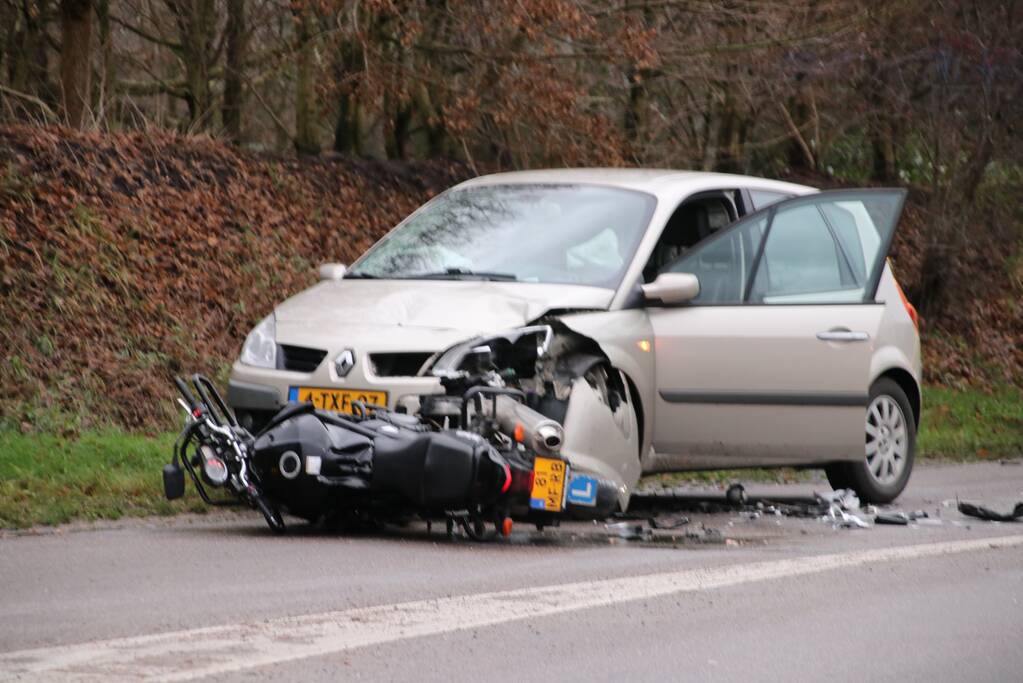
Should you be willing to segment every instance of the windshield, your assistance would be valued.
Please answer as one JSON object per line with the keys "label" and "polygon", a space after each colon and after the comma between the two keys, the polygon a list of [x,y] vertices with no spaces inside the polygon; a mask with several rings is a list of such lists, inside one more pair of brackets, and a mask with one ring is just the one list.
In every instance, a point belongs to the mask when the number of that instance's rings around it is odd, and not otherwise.
{"label": "windshield", "polygon": [[576,185],[506,185],[476,187],[448,192],[433,200],[367,253],[345,277],[420,279],[473,279],[578,284],[616,289],[644,232],[657,200],[642,192],[603,187]]}

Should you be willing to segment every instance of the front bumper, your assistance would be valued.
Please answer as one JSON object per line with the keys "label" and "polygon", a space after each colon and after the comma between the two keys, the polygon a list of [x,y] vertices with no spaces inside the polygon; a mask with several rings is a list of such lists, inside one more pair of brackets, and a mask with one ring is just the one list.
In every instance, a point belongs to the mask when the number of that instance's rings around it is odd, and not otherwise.
{"label": "front bumper", "polygon": [[377,377],[367,370],[366,363],[358,363],[346,377],[340,379],[331,370],[328,362],[323,362],[315,371],[308,373],[252,367],[236,361],[232,367],[228,388],[228,404],[237,412],[265,411],[274,412],[288,404],[288,398],[291,387],[309,387],[377,391],[387,392],[387,408],[394,410],[403,397],[444,392],[438,379],[431,377]]}

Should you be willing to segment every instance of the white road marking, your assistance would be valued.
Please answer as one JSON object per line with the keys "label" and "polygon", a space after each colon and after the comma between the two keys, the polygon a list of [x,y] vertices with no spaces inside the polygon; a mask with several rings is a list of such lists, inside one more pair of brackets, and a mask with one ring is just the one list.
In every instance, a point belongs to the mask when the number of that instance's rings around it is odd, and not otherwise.
{"label": "white road marking", "polygon": [[19,651],[0,654],[0,680],[138,680],[183,681],[396,641],[489,626],[520,620],[658,597],[889,562],[1012,547],[1023,545],[1023,535],[917,545],[796,558],[469,595],[248,622],[158,634]]}

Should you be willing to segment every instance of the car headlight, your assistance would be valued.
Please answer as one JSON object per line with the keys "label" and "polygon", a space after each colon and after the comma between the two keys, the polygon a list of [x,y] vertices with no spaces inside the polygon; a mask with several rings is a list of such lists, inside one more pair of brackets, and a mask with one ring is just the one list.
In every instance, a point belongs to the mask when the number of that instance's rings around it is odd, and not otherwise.
{"label": "car headlight", "polygon": [[249,333],[242,347],[240,361],[245,364],[265,368],[276,368],[276,360],[277,348],[275,338],[275,315],[271,314],[265,318]]}
{"label": "car headlight", "polygon": [[[445,351],[434,361],[429,370],[434,376],[441,377],[456,375],[467,371],[471,372],[476,371],[471,367],[474,363],[483,362],[488,365],[494,365],[499,369],[508,368],[515,369],[520,377],[532,377],[537,360],[546,354],[552,342],[554,331],[549,325],[534,325],[509,330],[490,335],[476,337],[455,345]],[[469,358],[479,359],[474,361]]]}

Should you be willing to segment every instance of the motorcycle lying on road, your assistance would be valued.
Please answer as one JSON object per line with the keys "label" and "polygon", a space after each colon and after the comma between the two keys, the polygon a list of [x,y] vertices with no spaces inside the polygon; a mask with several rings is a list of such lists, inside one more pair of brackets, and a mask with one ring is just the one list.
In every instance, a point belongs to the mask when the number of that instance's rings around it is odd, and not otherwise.
{"label": "motorcycle lying on road", "polygon": [[[356,402],[352,415],[322,411],[308,403],[287,405],[256,434],[243,429],[210,380],[200,375],[175,380],[187,416],[170,464],[163,468],[165,495],[170,500],[184,495],[186,471],[202,499],[210,505],[245,504],[261,512],[272,531],[284,532],[284,513],[310,521],[406,522],[415,519],[446,522],[449,533],[456,525],[475,540],[509,534],[514,521],[542,526],[558,524],[561,519],[604,519],[617,509],[617,489],[612,482],[573,471],[560,449],[564,436],[562,425],[528,406],[526,393],[494,381],[503,372],[477,358],[481,371],[452,373],[441,379],[446,393],[420,396],[420,410],[414,416]],[[582,500],[565,495],[569,488],[591,492]]]}

